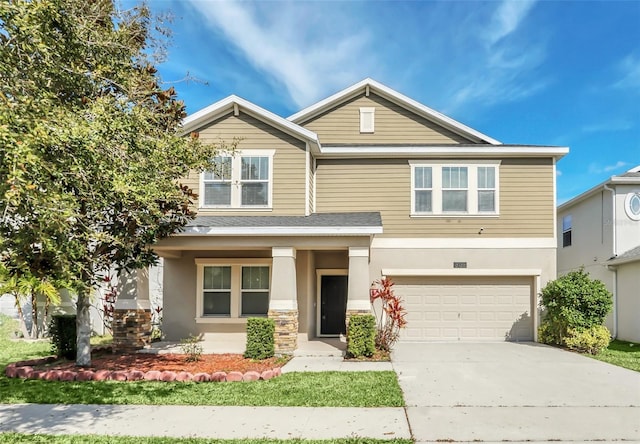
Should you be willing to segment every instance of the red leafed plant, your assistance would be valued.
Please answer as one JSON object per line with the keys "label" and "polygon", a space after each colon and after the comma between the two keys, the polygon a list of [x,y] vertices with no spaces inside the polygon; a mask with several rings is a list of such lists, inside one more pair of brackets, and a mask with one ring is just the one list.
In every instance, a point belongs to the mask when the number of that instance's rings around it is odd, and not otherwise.
{"label": "red leafed plant", "polygon": [[[390,278],[384,278],[374,282],[370,290],[370,298],[375,316],[377,321],[377,328],[375,341],[377,349],[386,351],[390,351],[393,346],[398,339],[400,329],[405,327],[407,323],[405,317],[407,312],[402,305],[402,300],[394,294],[393,286],[394,284]],[[379,314],[376,305],[380,310]]]}

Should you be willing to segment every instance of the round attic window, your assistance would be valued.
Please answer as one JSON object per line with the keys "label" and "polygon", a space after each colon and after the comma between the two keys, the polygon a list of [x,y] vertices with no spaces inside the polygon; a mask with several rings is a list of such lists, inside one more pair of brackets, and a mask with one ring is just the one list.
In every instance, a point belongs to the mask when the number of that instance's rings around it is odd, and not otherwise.
{"label": "round attic window", "polygon": [[636,221],[640,220],[640,192],[633,192],[626,195],[625,201],[625,212],[629,218]]}

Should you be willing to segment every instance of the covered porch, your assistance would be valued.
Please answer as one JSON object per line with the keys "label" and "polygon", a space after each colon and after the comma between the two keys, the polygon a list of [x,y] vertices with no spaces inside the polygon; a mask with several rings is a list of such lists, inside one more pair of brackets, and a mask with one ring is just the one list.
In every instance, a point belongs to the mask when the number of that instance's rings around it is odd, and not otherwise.
{"label": "covered porch", "polygon": [[[369,289],[371,282],[369,270],[370,245],[374,234],[383,232],[379,213],[342,213],[305,216],[212,216],[196,218],[185,231],[162,241],[154,248],[164,260],[162,331],[167,342],[152,344],[150,350],[172,349],[184,338],[194,335],[200,338],[205,352],[244,351],[246,340],[246,323],[248,318],[264,316],[274,319],[276,327],[275,339],[276,353],[294,353],[302,347],[305,353],[343,353],[345,324],[351,314],[370,312]],[[129,292],[123,294],[119,305],[133,311],[145,308],[145,279],[139,279]]]}

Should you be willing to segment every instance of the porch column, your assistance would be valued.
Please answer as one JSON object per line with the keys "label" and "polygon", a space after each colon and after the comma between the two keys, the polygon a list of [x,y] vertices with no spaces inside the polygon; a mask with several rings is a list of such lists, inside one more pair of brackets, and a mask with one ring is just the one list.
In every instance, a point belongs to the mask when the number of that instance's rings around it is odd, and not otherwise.
{"label": "porch column", "polygon": [[297,291],[296,278],[296,250],[292,247],[273,247],[272,251],[271,290],[269,305],[268,317],[275,320],[275,353],[280,354],[292,353],[297,347],[298,321]]}
{"label": "porch column", "polygon": [[121,272],[118,278],[117,293],[112,325],[113,333],[113,344],[116,351],[128,351],[142,348],[150,342],[151,334],[151,313],[149,295],[149,279],[148,268],[126,272]]}
{"label": "porch column", "polygon": [[357,314],[371,314],[370,291],[371,284],[369,272],[369,247],[349,247],[349,265],[348,288],[346,315],[346,322],[348,327],[350,316]]}

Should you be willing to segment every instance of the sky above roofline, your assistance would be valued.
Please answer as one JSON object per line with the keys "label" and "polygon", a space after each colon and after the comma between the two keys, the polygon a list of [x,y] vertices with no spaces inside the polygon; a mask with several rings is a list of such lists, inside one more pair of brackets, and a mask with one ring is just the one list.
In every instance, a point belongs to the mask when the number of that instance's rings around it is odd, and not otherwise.
{"label": "sky above roofline", "polygon": [[[172,14],[173,42],[166,61],[159,68],[164,80],[174,85],[190,114],[233,93],[284,118],[365,78],[370,77],[478,131],[508,144],[570,146],[571,152],[557,163],[557,199],[560,204],[640,162],[640,1],[393,1],[261,1],[158,0],[150,3],[154,12]],[[188,75],[199,81],[184,81]]]}

